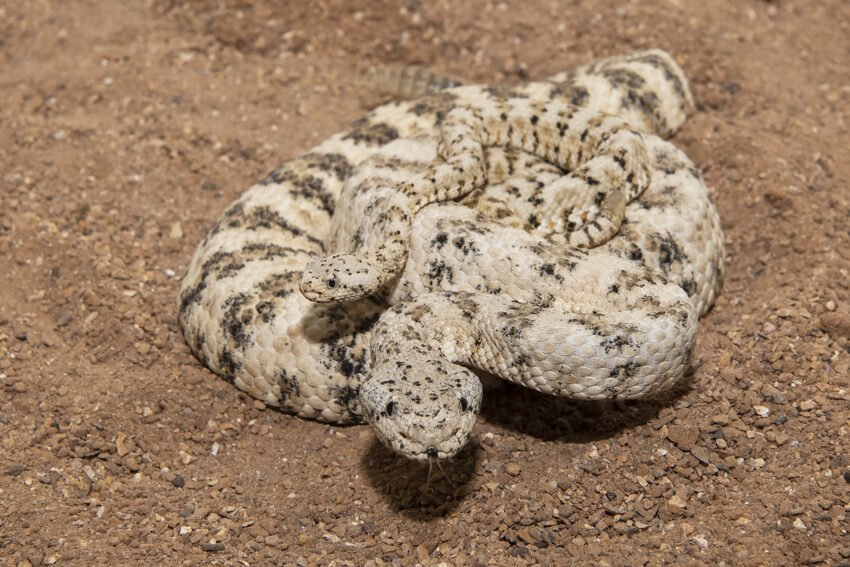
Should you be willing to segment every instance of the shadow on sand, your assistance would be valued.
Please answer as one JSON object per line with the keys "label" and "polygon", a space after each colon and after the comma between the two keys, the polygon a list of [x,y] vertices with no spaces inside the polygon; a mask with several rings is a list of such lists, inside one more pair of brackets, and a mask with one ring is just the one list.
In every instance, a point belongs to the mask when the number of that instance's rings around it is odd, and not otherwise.
{"label": "shadow on sand", "polygon": [[[478,428],[482,422],[509,435],[526,436],[545,442],[582,445],[613,437],[621,432],[644,424],[656,418],[663,409],[673,406],[690,389],[690,379],[676,388],[650,399],[626,401],[579,401],[545,395],[528,389],[510,384],[487,392]],[[389,506],[396,512],[419,521],[426,521],[447,515],[475,490],[474,476],[482,474],[480,464],[486,454],[479,441],[480,435],[474,434],[469,444],[455,457],[441,463],[443,470],[426,462],[415,462],[395,454],[374,438],[360,461],[368,480],[384,497]],[[491,450],[489,459],[496,461],[507,461],[511,457]]]}

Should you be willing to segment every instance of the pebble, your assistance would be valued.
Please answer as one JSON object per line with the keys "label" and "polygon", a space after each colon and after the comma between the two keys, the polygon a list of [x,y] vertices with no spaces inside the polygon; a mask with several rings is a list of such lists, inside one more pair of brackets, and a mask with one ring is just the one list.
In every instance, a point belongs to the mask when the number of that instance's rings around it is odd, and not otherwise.
{"label": "pebble", "polygon": [[810,411],[816,408],[819,405],[813,400],[809,399],[804,401],[800,403],[800,410],[803,411]]}
{"label": "pebble", "polygon": [[764,406],[757,405],[753,407],[755,412],[759,417],[766,417],[770,414],[770,410],[769,408]]}
{"label": "pebble", "polygon": [[691,449],[691,454],[701,462],[704,464],[709,464],[710,460],[709,452],[703,447],[698,446]]}
{"label": "pebble", "polygon": [[788,403],[788,399],[786,395],[782,392],[778,390],[771,395],[771,399],[774,403],[779,404],[784,404]]}
{"label": "pebble", "polygon": [[708,548],[709,543],[705,536],[701,535],[691,537],[691,541],[697,544],[700,549],[704,549]]}
{"label": "pebble", "polygon": [[82,470],[87,477],[88,477],[90,481],[94,481],[95,480],[97,475],[95,471],[91,465],[85,464],[87,465],[82,466]]}
{"label": "pebble", "polygon": [[175,475],[172,479],[170,479],[171,484],[175,486],[175,487],[182,488],[185,486],[185,478],[179,475]]}
{"label": "pebble", "polygon": [[667,510],[675,514],[678,514],[683,512],[687,505],[685,501],[682,497],[677,494],[675,494],[667,500],[666,506]]}
{"label": "pebble", "polygon": [[69,311],[62,310],[57,314],[56,319],[56,325],[59,327],[64,327],[68,325],[73,319],[72,315]]}
{"label": "pebble", "polygon": [[61,340],[58,334],[50,330],[45,330],[41,335],[41,340],[44,345],[48,347],[52,347],[60,344]]}
{"label": "pebble", "polygon": [[726,414],[719,414],[711,417],[711,422],[718,425],[728,425],[730,422],[730,417]]}
{"label": "pebble", "polygon": [[125,433],[119,432],[116,438],[116,449],[119,456],[124,456],[133,451],[135,447],[132,441],[128,441]]}
{"label": "pebble", "polygon": [[695,445],[699,436],[699,431],[696,427],[689,425],[669,425],[667,437],[683,451],[690,451]]}
{"label": "pebble", "polygon": [[832,311],[825,313],[820,316],[820,320],[821,328],[834,338],[844,337],[845,338],[850,338],[850,313],[842,311]]}

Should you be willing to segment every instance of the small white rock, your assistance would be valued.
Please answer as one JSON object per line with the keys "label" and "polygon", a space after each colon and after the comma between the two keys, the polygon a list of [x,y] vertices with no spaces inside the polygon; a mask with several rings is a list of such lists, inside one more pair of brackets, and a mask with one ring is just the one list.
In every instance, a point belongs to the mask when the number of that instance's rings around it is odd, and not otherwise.
{"label": "small white rock", "polygon": [[88,477],[91,482],[95,481],[96,477],[96,473],[94,469],[89,465],[87,464],[82,467],[83,473]]}
{"label": "small white rock", "polygon": [[192,532],[192,528],[189,526],[181,526],[179,529],[179,535],[184,535],[189,534]]}
{"label": "small white rock", "polygon": [[700,534],[692,537],[691,540],[698,545],[699,549],[706,549],[709,545],[707,540],[704,535]]}
{"label": "small white rock", "polygon": [[769,408],[764,406],[756,405],[755,407],[754,405],[754,410],[757,415],[761,417],[766,417],[770,414],[770,410]]}
{"label": "small white rock", "polygon": [[793,523],[793,526],[798,529],[802,530],[806,530],[807,528],[801,518],[796,518]]}

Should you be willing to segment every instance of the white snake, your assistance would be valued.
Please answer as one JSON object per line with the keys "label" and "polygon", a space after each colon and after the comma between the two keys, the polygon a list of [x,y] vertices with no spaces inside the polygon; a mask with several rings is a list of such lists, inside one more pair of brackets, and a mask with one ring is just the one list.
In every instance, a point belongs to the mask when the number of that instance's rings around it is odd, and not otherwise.
{"label": "white snake", "polygon": [[693,105],[683,73],[666,53],[653,50],[599,62],[542,82],[506,87],[464,86],[414,100],[384,105],[300,158],[285,163],[228,208],[197,249],[181,288],[179,316],[190,347],[210,368],[266,403],[305,417],[340,423],[368,420],[384,443],[412,459],[453,456],[466,442],[481,404],[481,382],[464,366],[472,366],[547,393],[587,399],[640,397],[681,380],[695,337],[698,316],[710,307],[721,281],[724,255],[719,219],[692,162],[670,144],[652,135],[644,135],[652,181],[642,196],[627,206],[619,233],[604,245],[587,250],[551,243],[525,231],[540,206],[541,187],[556,186],[564,172],[522,151],[498,148],[483,150],[488,186],[465,197],[467,207],[449,201],[425,206],[409,221],[408,249],[399,276],[380,288],[381,295],[343,303],[311,304],[298,290],[307,262],[331,253],[331,215],[350,219],[350,226],[368,224],[368,206],[387,207],[352,198],[352,209],[333,211],[345,183],[366,195],[362,184],[387,174],[387,167],[397,167],[405,182],[430,169],[437,154],[437,124],[456,108],[486,108],[486,102],[523,98],[531,105],[570,104],[615,114],[633,129],[669,136],[684,120]]}

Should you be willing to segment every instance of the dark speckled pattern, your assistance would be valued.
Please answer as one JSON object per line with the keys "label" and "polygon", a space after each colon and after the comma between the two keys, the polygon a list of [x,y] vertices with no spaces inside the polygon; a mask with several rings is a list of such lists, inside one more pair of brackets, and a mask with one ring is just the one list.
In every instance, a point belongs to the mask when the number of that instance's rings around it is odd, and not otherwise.
{"label": "dark speckled pattern", "polygon": [[[383,298],[324,305],[311,304],[298,290],[298,277],[309,260],[326,254],[331,235],[331,214],[339,214],[339,197],[344,184],[358,174],[364,161],[389,148],[431,146],[428,160],[436,154],[435,129],[452,108],[472,105],[496,93],[518,97],[540,104],[556,100],[618,115],[636,130],[666,135],[678,128],[693,107],[683,74],[668,55],[655,50],[602,61],[540,82],[493,89],[476,86],[458,87],[411,101],[396,102],[381,107],[301,157],[286,162],[246,192],[223,213],[204,238],[191,261],[179,295],[179,320],[191,348],[205,364],[241,389],[267,403],[303,417],[339,423],[363,421],[361,383],[373,373],[372,329],[383,324],[388,302],[397,301],[394,290],[385,289]],[[515,155],[495,149],[487,151],[488,178],[516,180],[520,196],[505,199],[506,186],[491,185],[467,198],[473,206],[521,229],[528,223],[527,214],[520,221],[511,209],[527,210],[534,200],[527,191],[552,166],[524,154]],[[396,283],[410,283],[410,293],[440,291],[456,282],[463,272],[451,264],[462,259],[478,261],[485,252],[472,235],[486,237],[487,230],[471,226],[469,235],[451,234],[447,225],[441,248],[448,262],[431,264],[408,281],[404,275]],[[414,399],[474,417],[479,407],[476,384],[427,341],[415,347],[433,369],[455,378],[453,391],[419,392]],[[570,265],[578,268],[586,252],[570,252],[530,267],[535,277],[563,277]],[[692,254],[683,246],[670,246],[662,226],[657,228],[656,248],[674,274]],[[608,253],[632,262],[656,261],[648,247],[630,240],[622,250],[612,248]],[[518,319],[506,337],[529,337],[525,324],[537,323],[539,316],[532,313]],[[518,313],[524,309],[544,309],[555,301],[549,292],[534,290],[532,307],[502,311]],[[488,298],[510,293],[511,286],[492,280]],[[440,234],[429,234],[425,241],[412,241],[412,247],[427,251],[432,241],[440,243]],[[457,299],[456,305],[463,313],[480,304],[480,298]],[[411,153],[401,151],[398,175],[404,175]],[[413,339],[421,334],[422,328],[405,328],[398,336]],[[680,168],[671,162],[670,184],[679,185]],[[608,338],[605,349],[621,348],[625,339]],[[390,417],[405,414],[406,408],[397,403],[390,406]],[[616,371],[622,376],[634,374],[633,364],[625,363]],[[645,80],[641,83],[617,69],[631,70]],[[420,219],[432,204],[414,218],[413,231],[419,230]],[[695,278],[689,286],[699,295],[702,280]],[[542,251],[548,244],[541,241],[528,250]],[[633,225],[630,217],[625,218],[621,234]],[[662,195],[644,210],[656,211]],[[519,352],[517,364],[521,366],[526,355]],[[455,439],[465,435],[459,426]]]}
{"label": "dark speckled pattern", "polygon": [[512,97],[495,94],[491,88],[484,99],[470,101],[449,111],[439,127],[438,157],[430,162],[414,152],[410,158],[420,158],[419,162],[408,161],[402,165],[396,157],[380,155],[366,161],[344,186],[338,202],[339,212],[333,216],[329,257],[311,260],[304,272],[300,287],[306,297],[315,302],[348,301],[373,294],[398,276],[410,247],[410,229],[415,213],[430,203],[457,199],[484,185],[485,179],[485,148],[495,146],[521,150],[552,163],[568,173],[536,190],[533,213],[528,215],[528,229],[575,246],[593,247],[609,239],[620,227],[627,204],[645,190],[650,180],[649,162],[643,138],[619,118],[558,101],[533,101],[521,92]]}

